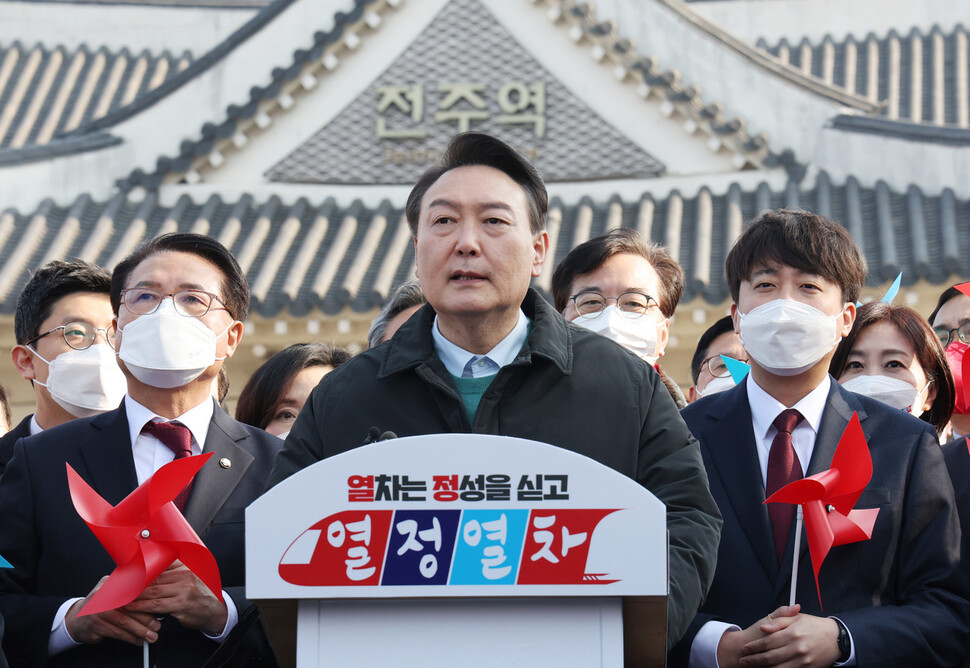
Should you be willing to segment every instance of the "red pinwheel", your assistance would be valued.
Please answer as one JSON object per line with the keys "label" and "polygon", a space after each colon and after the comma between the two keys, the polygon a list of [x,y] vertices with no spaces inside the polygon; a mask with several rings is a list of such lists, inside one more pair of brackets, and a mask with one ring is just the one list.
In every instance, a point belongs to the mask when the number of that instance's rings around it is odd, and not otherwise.
{"label": "red pinwheel", "polygon": [[[804,521],[820,604],[821,600],[818,578],[821,564],[832,547],[870,539],[879,509],[852,509],[872,475],[872,460],[858,416],[854,413],[840,440],[828,470],[790,483],[769,497],[764,503],[785,503],[802,505]],[[797,553],[794,564],[797,569]]]}
{"label": "red pinwheel", "polygon": [[162,467],[113,508],[67,464],[68,481],[73,503],[79,514],[118,565],[101,587],[81,610],[79,616],[113,610],[131,602],[178,558],[222,601],[221,580],[215,559],[172,501],[214,453],[174,460]]}

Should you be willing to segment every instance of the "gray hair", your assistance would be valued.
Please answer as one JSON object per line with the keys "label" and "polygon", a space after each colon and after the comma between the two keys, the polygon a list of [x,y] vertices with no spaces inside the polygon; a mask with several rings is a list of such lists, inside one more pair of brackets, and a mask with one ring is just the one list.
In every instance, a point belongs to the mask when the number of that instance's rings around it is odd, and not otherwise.
{"label": "gray hair", "polygon": [[399,314],[407,309],[425,304],[427,300],[417,279],[411,279],[400,285],[394,290],[378,316],[373,321],[367,336],[369,348],[373,348],[380,344],[384,338],[389,322]]}

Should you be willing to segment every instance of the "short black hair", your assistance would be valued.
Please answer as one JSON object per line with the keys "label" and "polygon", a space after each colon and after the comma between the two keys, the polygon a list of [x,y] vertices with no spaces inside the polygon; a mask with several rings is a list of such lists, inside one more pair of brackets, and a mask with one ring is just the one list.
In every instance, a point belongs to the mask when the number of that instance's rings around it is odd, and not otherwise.
{"label": "short black hair", "polygon": [[685,276],[683,271],[666,247],[644,239],[636,230],[629,228],[619,228],[580,244],[568,253],[555,269],[552,280],[552,290],[556,311],[563,312],[567,304],[575,277],[594,271],[615,255],[628,254],[643,257],[659,275],[660,295],[650,295],[655,298],[663,315],[668,318],[674,314],[684,288]]}
{"label": "short black hair", "polygon": [[413,236],[417,237],[417,229],[423,197],[431,186],[445,173],[459,167],[474,166],[487,166],[501,171],[524,189],[529,210],[530,228],[533,235],[539,234],[545,227],[545,219],[548,206],[548,195],[543,180],[533,165],[520,153],[500,139],[481,132],[465,132],[454,136],[446,148],[440,163],[426,171],[418,180],[409,195],[406,206],[406,217]]}
{"label": "short black hair", "polygon": [[846,229],[837,223],[814,213],[798,210],[777,209],[763,212],[748,226],[735,243],[728,255],[725,265],[728,284],[734,303],[738,301],[741,282],[749,279],[754,272],[774,261],[802,271],[818,275],[841,287],[843,302],[857,302],[867,273],[865,262],[859,249]]}
{"label": "short black hair", "polygon": [[15,337],[19,345],[25,345],[40,334],[40,326],[50,315],[57,301],[63,297],[76,293],[110,294],[111,276],[106,269],[79,259],[72,259],[67,261],[54,260],[37,269],[19,295],[15,315]]}
{"label": "short black hair", "polygon": [[393,292],[379,314],[370,327],[367,338],[369,348],[374,348],[383,341],[389,322],[399,314],[408,309],[417,306],[422,306],[427,300],[417,279],[410,279],[397,287]]}
{"label": "short black hair", "polygon": [[935,307],[928,319],[930,326],[934,326],[935,319],[938,313],[945,304],[952,299],[964,293],[956,288],[954,285],[948,288],[941,294]]}
{"label": "short black hair", "polygon": [[111,277],[110,297],[115,316],[119,313],[121,294],[126,287],[131,273],[139,264],[149,257],[164,252],[181,252],[196,255],[214,264],[223,273],[222,292],[221,298],[233,320],[244,321],[248,314],[250,295],[249,284],[236,259],[223,245],[213,238],[203,235],[187,233],[172,233],[157,237],[143,244],[117,264]]}
{"label": "short black hair", "polygon": [[334,368],[350,360],[350,355],[345,349],[317,342],[293,344],[274,355],[256,370],[244,387],[240,394],[235,413],[235,420],[262,429],[271,422],[276,409],[293,379],[301,370],[315,366],[330,366]]}
{"label": "short black hair", "polygon": [[707,356],[708,349],[716,338],[726,333],[734,331],[733,319],[729,316],[725,316],[718,320],[701,335],[691,361],[691,371],[692,383],[696,386],[701,369],[701,365]]}

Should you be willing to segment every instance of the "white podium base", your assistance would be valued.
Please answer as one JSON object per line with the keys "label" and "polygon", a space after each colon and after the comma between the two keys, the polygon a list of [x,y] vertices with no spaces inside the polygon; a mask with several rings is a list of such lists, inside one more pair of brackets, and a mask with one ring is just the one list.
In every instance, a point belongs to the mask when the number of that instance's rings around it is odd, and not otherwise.
{"label": "white podium base", "polygon": [[300,600],[297,630],[297,668],[314,668],[318,666],[353,666],[357,668],[386,668],[390,666],[460,666],[467,668],[570,666],[619,668],[623,666],[623,639],[621,598],[440,599]]}

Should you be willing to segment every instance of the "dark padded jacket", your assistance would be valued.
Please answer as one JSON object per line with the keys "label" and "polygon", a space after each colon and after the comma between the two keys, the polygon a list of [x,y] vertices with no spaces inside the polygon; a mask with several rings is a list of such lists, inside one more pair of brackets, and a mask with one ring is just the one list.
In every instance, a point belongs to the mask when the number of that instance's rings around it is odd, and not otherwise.
{"label": "dark padded jacket", "polygon": [[588,456],[638,481],[666,504],[670,546],[669,557],[668,644],[681,636],[705,596],[713,574],[722,518],[712,498],[698,447],[654,369],[611,341],[567,323],[537,292],[530,290],[521,308],[533,323],[526,343],[513,362],[501,369],[483,395],[472,425],[449,373],[436,355],[431,334],[435,311],[427,304],[386,343],[362,353],[326,376],[312,393],[292,429],[270,477],[271,485],[322,459],[363,445],[373,427],[402,437],[435,433],[465,432],[506,435],[545,442]]}

